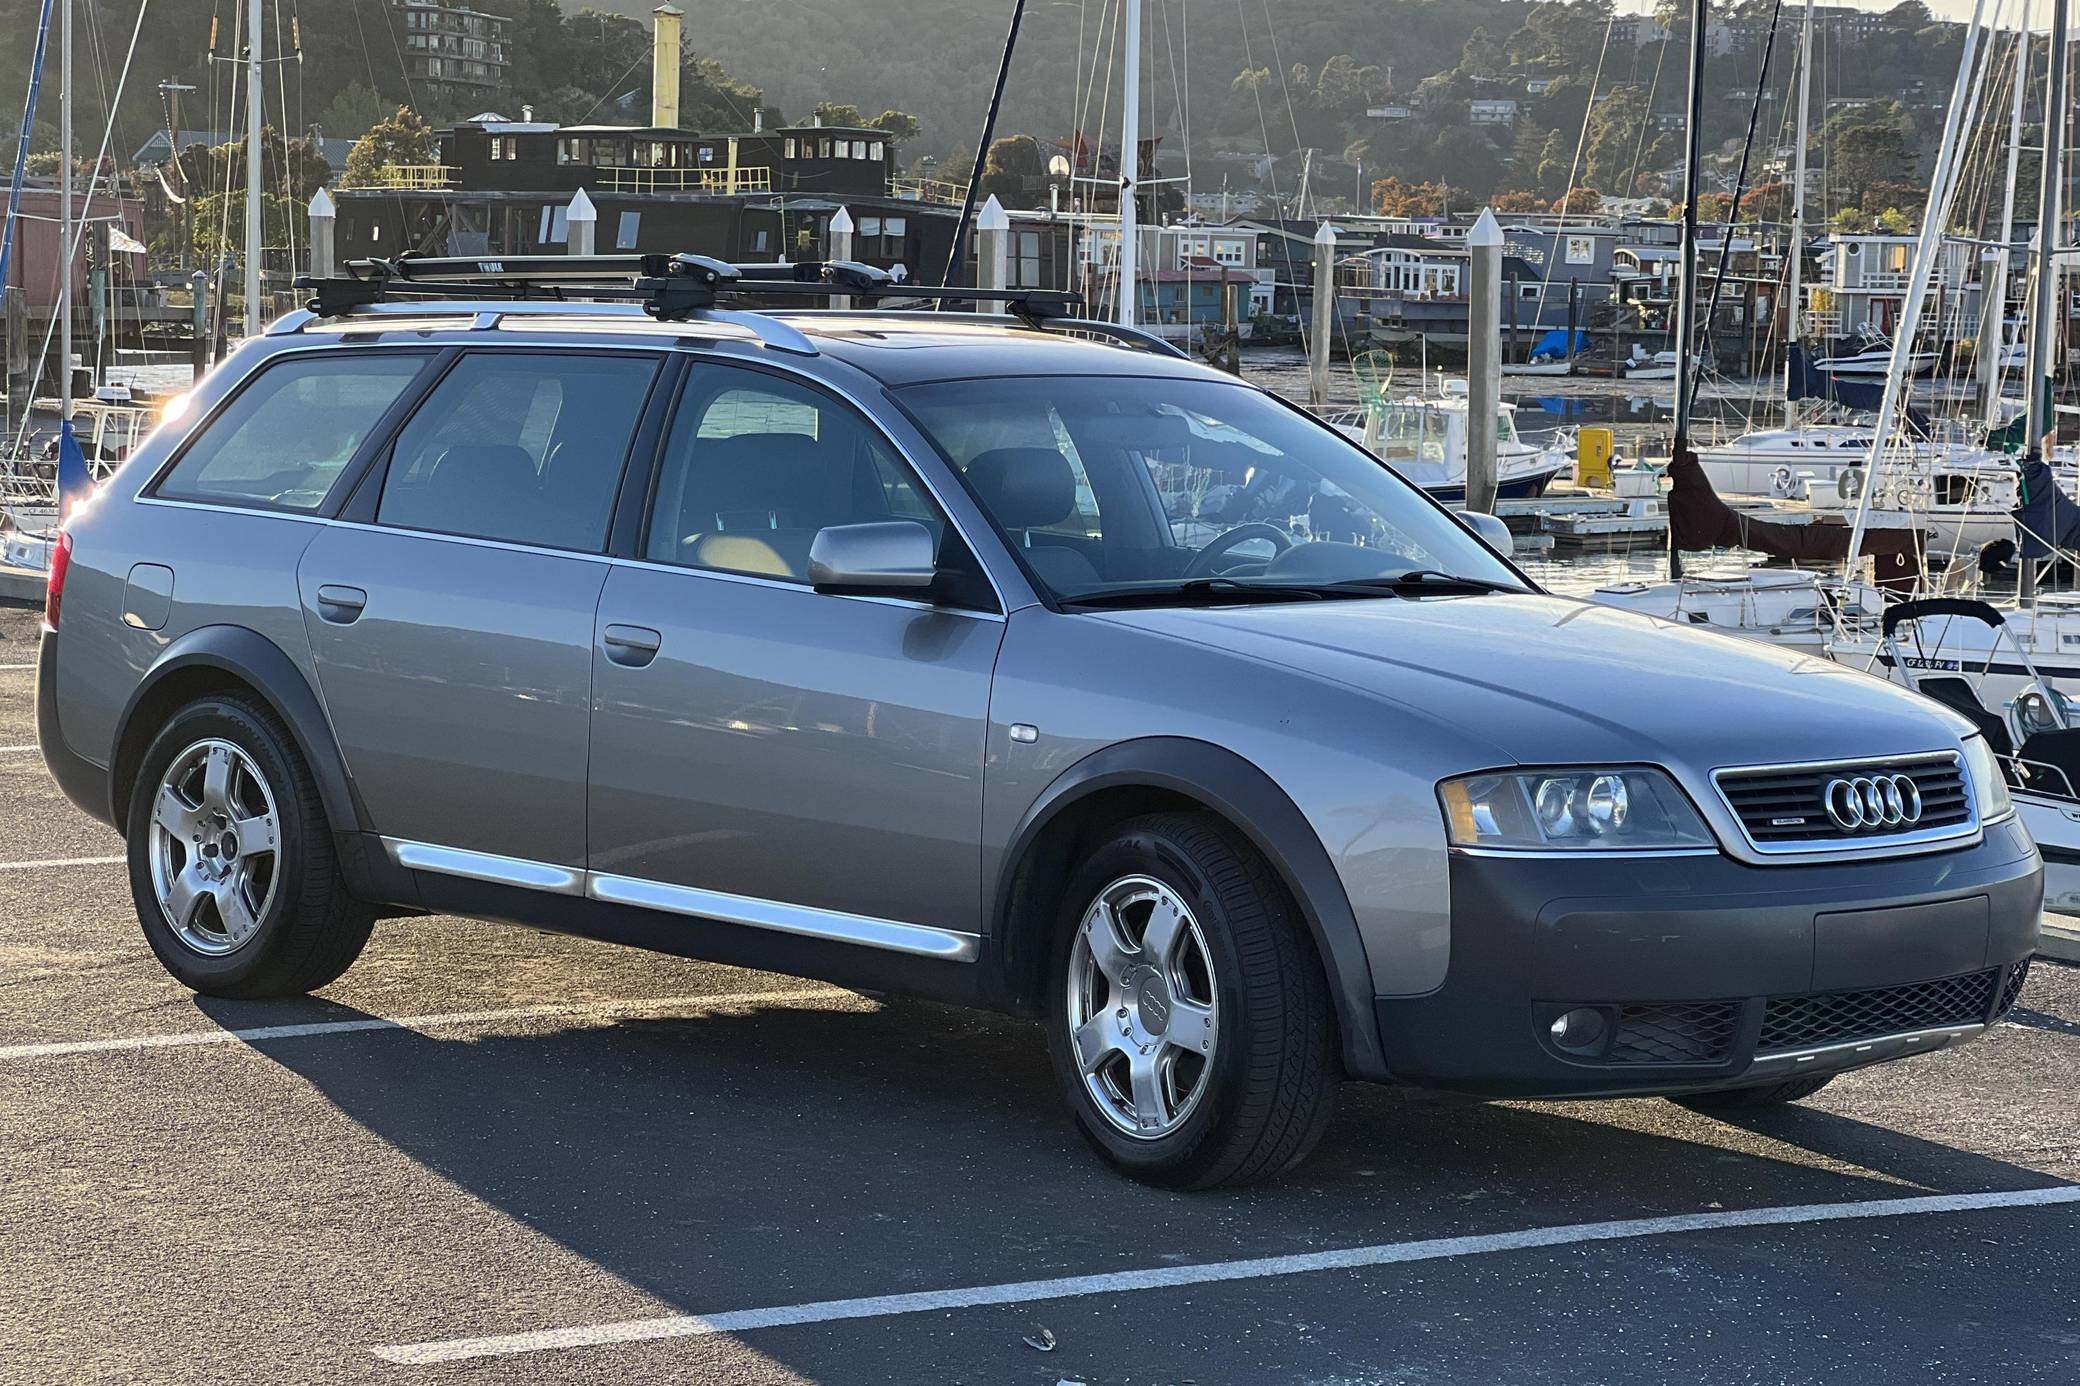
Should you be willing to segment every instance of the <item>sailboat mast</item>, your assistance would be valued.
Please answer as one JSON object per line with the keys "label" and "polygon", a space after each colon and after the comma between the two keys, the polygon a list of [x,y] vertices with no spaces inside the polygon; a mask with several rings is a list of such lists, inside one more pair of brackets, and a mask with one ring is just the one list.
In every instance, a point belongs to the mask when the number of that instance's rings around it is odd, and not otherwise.
{"label": "sailboat mast", "polygon": [[1140,88],[1142,0],[1125,0],[1122,144],[1120,179],[1117,323],[1130,327],[1136,324],[1138,302],[1138,241],[1137,208],[1139,169]]}
{"label": "sailboat mast", "polygon": [[2000,244],[1988,272],[1984,310],[1976,361],[1980,370],[1987,428],[1999,426],[2001,368],[2006,344],[2005,312],[2009,246],[2014,234],[2014,215],[2030,42],[2029,5],[2025,0],[2015,40],[2015,62],[2004,197],[1998,237]]}
{"label": "sailboat mast", "polygon": [[[2052,427],[2047,388],[2054,352],[2054,313],[2053,288],[2057,279],[2056,258],[2059,241],[2059,183],[2064,166],[2061,151],[2065,122],[2065,72],[2068,35],[2068,0],[2053,0],[2043,127],[2043,170],[2040,178],[2036,276],[2032,293],[2030,342],[2026,370],[2028,441],[2024,465],[2043,459],[2043,439]],[[2036,596],[2036,561],[2028,556],[2026,542],[2019,563],[2018,600],[2027,607]]]}
{"label": "sailboat mast", "polygon": [[[1691,365],[1697,301],[1696,250],[1701,163],[1703,77],[1706,48],[1707,0],[1691,0],[1690,69],[1686,99],[1686,145],[1683,205],[1680,236],[1675,334],[1676,354],[1673,451],[1679,457],[1687,453],[1695,384]],[[1672,578],[1680,578],[1683,568],[1674,525],[1669,526],[1668,568]]]}
{"label": "sailboat mast", "polygon": [[1911,385],[1910,359],[1957,192],[1962,146],[1976,108],[1974,75],[1987,0],[1977,0],[1965,35],[1941,141],[1921,221],[1886,372],[1886,382],[1876,420],[1846,554],[1847,566],[1852,573],[1860,556],[1878,480]]}
{"label": "sailboat mast", "polygon": [[68,424],[73,417],[72,339],[74,295],[73,174],[73,99],[74,93],[73,40],[74,0],[62,0],[61,58],[63,77],[61,92],[60,221],[59,368],[60,419]]}
{"label": "sailboat mast", "polygon": [[244,234],[244,288],[245,298],[244,329],[247,337],[258,336],[261,324],[262,182],[262,160],[261,137],[264,89],[262,65],[262,0],[249,0],[247,27],[246,172]]}
{"label": "sailboat mast", "polygon": [[[1789,252],[1787,333],[1790,344],[1803,342],[1803,253],[1807,179],[1807,155],[1810,109],[1810,75],[1815,0],[1806,0],[1802,15],[1797,74],[1797,111]],[[1789,363],[1787,350],[1785,420],[1787,428],[1796,422],[1797,407],[1790,396]]]}

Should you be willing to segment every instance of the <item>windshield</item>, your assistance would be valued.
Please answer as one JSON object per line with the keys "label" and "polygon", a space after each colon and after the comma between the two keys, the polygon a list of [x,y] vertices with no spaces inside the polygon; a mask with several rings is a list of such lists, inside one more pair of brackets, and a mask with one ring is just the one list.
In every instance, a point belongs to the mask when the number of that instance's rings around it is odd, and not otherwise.
{"label": "windshield", "polygon": [[1267,599],[1349,584],[1352,591],[1417,572],[1528,591],[1528,584],[1464,527],[1339,433],[1255,389],[1210,380],[1109,377],[1004,377],[914,386],[899,394],[1036,577],[1060,601],[1156,599],[1186,591],[1213,592],[1235,599]]}

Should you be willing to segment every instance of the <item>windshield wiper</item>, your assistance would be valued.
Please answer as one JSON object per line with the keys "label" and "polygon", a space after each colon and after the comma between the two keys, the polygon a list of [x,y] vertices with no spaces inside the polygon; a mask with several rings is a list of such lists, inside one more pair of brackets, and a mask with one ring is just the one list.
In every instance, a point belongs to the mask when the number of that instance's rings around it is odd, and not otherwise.
{"label": "windshield wiper", "polygon": [[1407,594],[1411,592],[1489,592],[1527,594],[1530,590],[1519,585],[1427,569],[1416,569],[1386,576],[1347,580],[1329,585],[1336,589]]}
{"label": "windshield wiper", "polygon": [[1339,583],[1311,584],[1246,581],[1224,577],[1203,577],[1169,585],[1117,589],[1061,598],[1064,605],[1079,607],[1126,607],[1149,605],[1218,604],[1241,601],[1279,601],[1347,599],[1377,595],[1362,588]]}

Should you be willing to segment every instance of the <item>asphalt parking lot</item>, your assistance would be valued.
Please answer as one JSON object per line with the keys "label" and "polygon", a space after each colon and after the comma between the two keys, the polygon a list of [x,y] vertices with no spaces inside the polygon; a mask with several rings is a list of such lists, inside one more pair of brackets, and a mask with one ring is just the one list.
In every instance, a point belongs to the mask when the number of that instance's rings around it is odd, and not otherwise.
{"label": "asphalt parking lot", "polygon": [[2040,961],[2010,1021],[1976,1045],[1846,1077],[1805,1105],[1728,1124],[1660,1102],[1478,1105],[1352,1086],[1318,1155],[1284,1182],[1236,1195],[1161,1195],[1107,1174],[1073,1133],[1029,1025],[451,918],[384,922],[360,964],[322,996],[291,1003],[224,1003],[191,996],[163,973],[138,936],[114,838],[61,800],[33,748],[34,617],[0,614],[0,1382],[812,1382],[1123,1383],[2074,1382],[2080,1371],[2080,970]]}

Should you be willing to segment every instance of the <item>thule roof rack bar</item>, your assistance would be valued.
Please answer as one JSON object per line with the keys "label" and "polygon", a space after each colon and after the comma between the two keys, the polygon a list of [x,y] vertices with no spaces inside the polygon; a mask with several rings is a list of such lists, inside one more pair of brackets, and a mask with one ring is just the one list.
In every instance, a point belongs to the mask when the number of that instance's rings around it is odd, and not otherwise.
{"label": "thule roof rack bar", "polygon": [[565,302],[605,299],[640,303],[647,314],[662,321],[708,320],[733,322],[796,350],[815,350],[798,332],[762,314],[722,310],[715,305],[724,296],[817,302],[845,298],[858,307],[897,312],[932,301],[1001,305],[1001,312],[972,315],[966,321],[1053,328],[1177,358],[1187,356],[1176,345],[1145,331],[1077,317],[1084,300],[1072,292],[1034,289],[990,289],[908,283],[877,267],[849,260],[735,264],[699,255],[650,253],[585,256],[429,257],[416,255],[349,261],[337,277],[298,277],[296,287],[309,293],[308,310],[320,318],[339,317],[360,308],[412,298]]}
{"label": "thule roof rack bar", "polygon": [[572,297],[633,299],[659,320],[678,320],[714,306],[721,296],[821,299],[848,297],[860,303],[919,300],[1004,304],[1013,317],[1032,323],[1071,318],[1082,308],[1082,297],[1070,292],[1028,289],[997,290],[906,283],[876,267],[848,260],[738,265],[698,255],[627,254],[598,256],[436,257],[407,256],[349,261],[339,277],[297,279],[296,286],[311,293],[310,311],[326,317],[401,296],[564,300]]}

